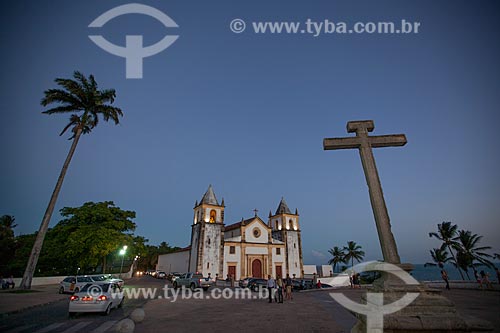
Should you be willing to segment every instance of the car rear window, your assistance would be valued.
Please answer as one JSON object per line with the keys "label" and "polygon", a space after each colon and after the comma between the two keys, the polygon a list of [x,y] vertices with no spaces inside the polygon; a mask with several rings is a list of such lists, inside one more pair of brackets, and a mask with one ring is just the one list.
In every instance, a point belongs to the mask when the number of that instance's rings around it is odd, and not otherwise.
{"label": "car rear window", "polygon": [[[110,284],[96,284],[88,283],[90,284],[86,284],[81,290],[81,292],[86,292],[90,290],[90,291],[94,292],[94,290],[97,292],[98,290],[102,290],[103,292],[107,292],[109,288]],[[97,288],[95,289],[93,288]]]}

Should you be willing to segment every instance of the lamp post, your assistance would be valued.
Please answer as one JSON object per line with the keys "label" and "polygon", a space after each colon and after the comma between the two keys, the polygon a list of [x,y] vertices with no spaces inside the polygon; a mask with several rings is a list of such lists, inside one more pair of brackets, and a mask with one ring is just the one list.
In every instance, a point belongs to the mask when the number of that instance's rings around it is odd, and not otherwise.
{"label": "lamp post", "polygon": [[122,278],[122,272],[124,260],[124,257],[127,249],[127,245],[124,245],[122,249],[119,252],[119,253],[122,257],[120,272],[120,278]]}

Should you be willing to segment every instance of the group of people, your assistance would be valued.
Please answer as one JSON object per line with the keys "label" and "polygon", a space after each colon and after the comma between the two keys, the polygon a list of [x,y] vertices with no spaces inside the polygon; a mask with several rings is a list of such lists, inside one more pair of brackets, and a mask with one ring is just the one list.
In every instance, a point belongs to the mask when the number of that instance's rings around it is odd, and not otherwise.
{"label": "group of people", "polygon": [[272,303],[273,299],[274,299],[276,303],[283,303],[283,292],[285,292],[285,300],[293,300],[292,291],[292,280],[288,273],[284,281],[279,274],[276,279],[268,275],[267,286],[269,294],[269,303]]}
{"label": "group of people", "polygon": [[13,277],[12,274],[9,278],[5,279],[2,277],[4,276],[0,276],[1,287],[3,291],[4,290],[10,288],[14,289],[15,285],[15,282],[13,281]]}
{"label": "group of people", "polygon": [[[484,286],[485,286],[489,289],[493,289],[492,283],[491,282],[489,278],[489,273],[482,270],[478,273],[478,272],[474,270],[474,275],[480,289],[484,289],[483,285]],[[450,289],[449,282],[449,278],[447,273],[445,269],[441,266],[441,276],[445,283],[445,287],[448,291]],[[497,276],[497,280],[500,285],[500,272],[498,268],[499,267],[495,267],[495,271]]]}
{"label": "group of people", "polygon": [[354,289],[355,288],[361,288],[360,281],[360,273],[354,273],[350,275],[349,276],[350,287]]}

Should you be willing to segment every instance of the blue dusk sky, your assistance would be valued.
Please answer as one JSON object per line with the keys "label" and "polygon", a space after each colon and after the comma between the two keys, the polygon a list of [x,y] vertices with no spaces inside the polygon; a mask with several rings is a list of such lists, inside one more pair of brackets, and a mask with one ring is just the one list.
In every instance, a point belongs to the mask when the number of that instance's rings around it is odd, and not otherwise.
{"label": "blue dusk sky", "polygon": [[[55,77],[70,77],[75,69],[95,76],[101,88],[116,88],[116,104],[125,114],[118,126],[103,122],[89,135],[82,136],[69,169],[50,226],[60,221],[59,209],[66,206],[79,206],[88,201],[114,201],[120,208],[137,211],[137,234],[147,237],[153,245],[165,241],[178,247],[189,244],[194,205],[211,183],[219,200],[225,198],[226,225],[253,216],[255,208],[265,221],[283,196],[292,210],[299,209],[305,264],[326,264],[329,248],[354,240],[367,252],[366,259],[381,259],[381,252],[358,151],[323,151],[322,138],[347,136],[346,121],[373,119],[376,126],[373,135],[405,133],[409,141],[405,147],[377,148],[374,152],[401,260],[420,264],[429,260],[429,250],[439,242],[427,236],[441,221],[451,221],[485,237],[481,243],[500,253],[499,107],[500,103],[500,13],[497,1],[169,1],[140,1],[165,13],[176,22],[179,28],[168,28],[150,15],[130,14],[114,18],[100,28],[88,28],[89,24],[104,12],[128,1],[2,1],[1,16],[2,67],[1,84],[0,213],[16,216],[16,235],[37,230],[71,142],[59,135],[70,115],[44,115],[40,102],[44,90],[55,87]],[[256,33],[251,22],[301,22],[303,28],[307,21],[345,23],[350,28],[357,22],[420,22],[418,34],[362,34]],[[143,60],[143,79],[125,78],[125,59],[108,53],[92,42],[87,35],[101,35],[113,44],[125,46],[125,35],[143,35],[144,46],[154,44],[166,35],[179,35],[178,40],[162,52]],[[233,33],[229,25],[235,17],[246,21],[246,31]]]}

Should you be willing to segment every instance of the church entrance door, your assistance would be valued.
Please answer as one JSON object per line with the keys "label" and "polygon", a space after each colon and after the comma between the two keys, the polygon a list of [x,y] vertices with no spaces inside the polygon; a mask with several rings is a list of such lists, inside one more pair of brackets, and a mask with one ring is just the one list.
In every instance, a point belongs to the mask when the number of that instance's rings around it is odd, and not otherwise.
{"label": "church entrance door", "polygon": [[252,263],[252,276],[256,278],[262,278],[262,264],[260,260],[259,259],[255,259]]}
{"label": "church entrance door", "polygon": [[280,265],[276,265],[276,275],[281,277],[282,279],[283,277],[282,270],[282,266]]}

